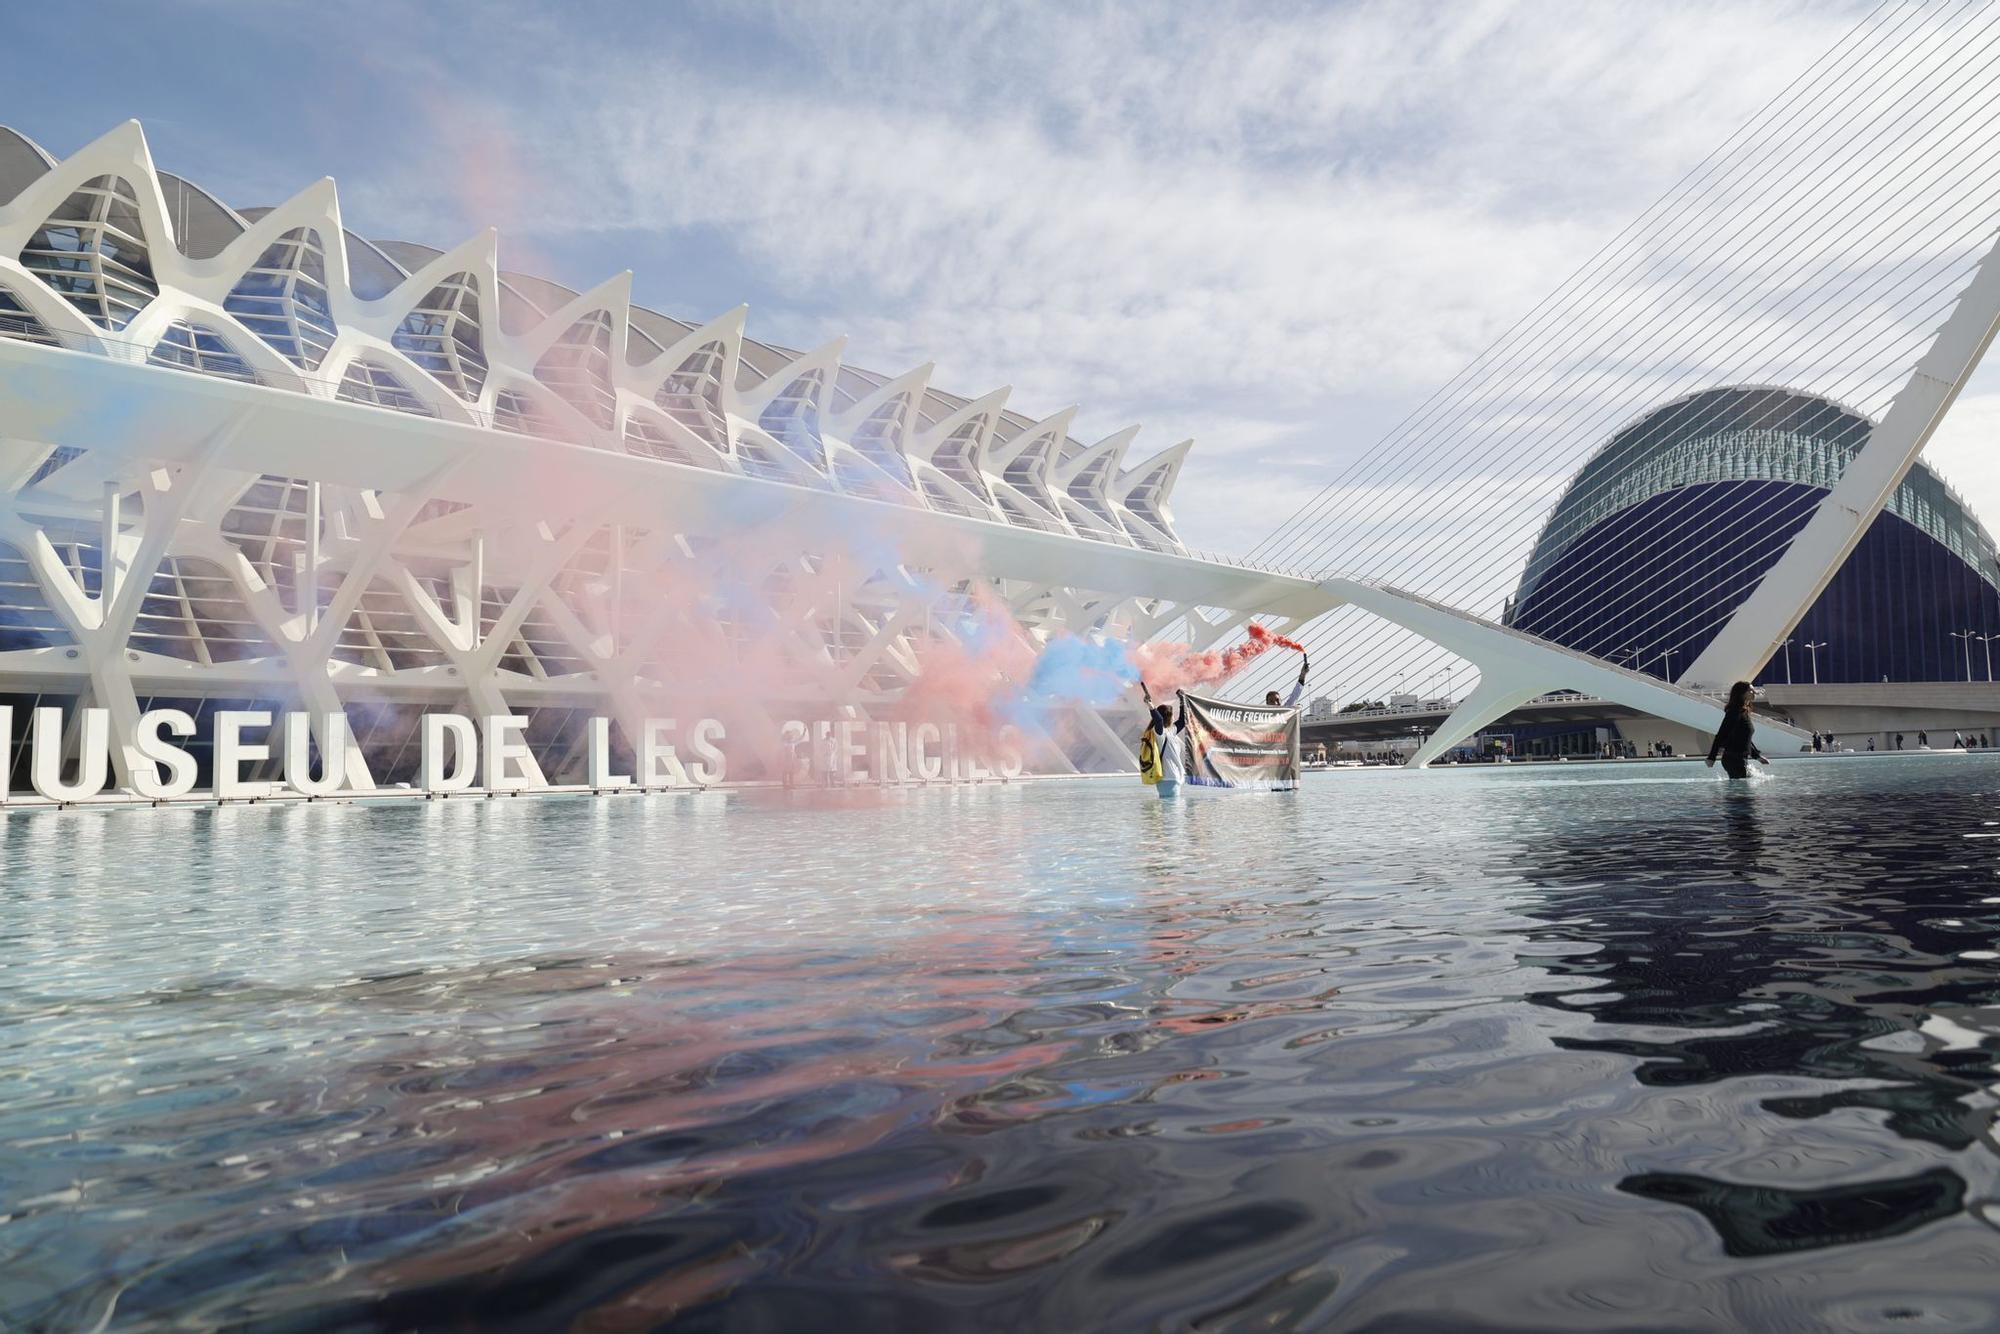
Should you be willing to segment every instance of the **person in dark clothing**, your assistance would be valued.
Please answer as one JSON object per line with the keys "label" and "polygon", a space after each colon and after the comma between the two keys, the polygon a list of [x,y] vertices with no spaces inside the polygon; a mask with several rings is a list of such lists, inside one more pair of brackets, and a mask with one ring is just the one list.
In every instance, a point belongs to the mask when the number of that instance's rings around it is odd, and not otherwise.
{"label": "person in dark clothing", "polygon": [[1729,778],[1742,779],[1748,777],[1747,760],[1754,759],[1767,766],[1770,762],[1753,743],[1754,725],[1751,720],[1751,705],[1754,700],[1754,690],[1750,683],[1741,680],[1732,687],[1722,723],[1712,742],[1706,764],[1712,768],[1719,755]]}

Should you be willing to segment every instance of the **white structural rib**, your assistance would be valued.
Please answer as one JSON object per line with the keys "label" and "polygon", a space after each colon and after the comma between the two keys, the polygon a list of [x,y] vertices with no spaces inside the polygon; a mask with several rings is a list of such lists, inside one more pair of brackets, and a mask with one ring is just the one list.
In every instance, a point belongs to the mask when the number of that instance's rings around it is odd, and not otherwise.
{"label": "white structural rib", "polygon": [[1803,528],[1723,628],[1679,678],[1684,685],[1720,688],[1734,681],[1752,679],[1815,602],[1899,486],[2000,328],[2000,240],[1996,240],[1913,373]]}
{"label": "white structural rib", "polygon": [[[1517,707],[1555,690],[1573,690],[1701,731],[1713,731],[1722,721],[1722,707],[1714,698],[1493,623],[1457,609],[1380,583],[1338,577],[1321,580],[1319,587],[1335,605],[1348,603],[1410,630],[1475,664],[1481,673],[1478,685],[1410,758],[1409,767],[1423,767]],[[1799,742],[1808,734],[1768,718],[1761,726]]]}
{"label": "white structural rib", "polygon": [[1111,487],[1127,529],[1145,545],[1152,546],[1171,542],[1171,514],[1168,508],[1168,499],[1193,444],[1193,440],[1185,440],[1119,473]]}
{"label": "white structural rib", "polygon": [[[668,465],[619,453],[495,432],[477,426],[377,409],[0,338],[0,403],[30,405],[17,422],[19,432],[47,444],[97,450],[130,466],[167,466],[192,458],[209,437],[243,414],[215,466],[382,492],[407,492],[450,470],[454,496],[514,513],[555,465],[565,481],[561,503],[601,524],[622,523],[703,535],[725,531],[746,512],[786,513],[803,536],[825,528],[867,530],[921,549],[941,541],[998,576],[1067,586],[1086,574],[1093,590],[1149,598],[1165,587],[1198,604],[1244,608],[1264,615],[1303,618],[1329,608],[1311,579],[1109,543],[1080,543],[1070,536],[820,489],[774,488],[737,474]],[[142,416],[149,426],[142,434],[130,428]]]}

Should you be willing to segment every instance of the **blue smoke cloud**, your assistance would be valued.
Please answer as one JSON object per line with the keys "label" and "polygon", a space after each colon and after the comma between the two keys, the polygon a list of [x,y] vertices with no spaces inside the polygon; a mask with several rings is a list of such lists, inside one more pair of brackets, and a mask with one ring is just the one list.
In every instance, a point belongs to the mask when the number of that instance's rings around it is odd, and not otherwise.
{"label": "blue smoke cloud", "polygon": [[1113,641],[1098,642],[1062,634],[1043,646],[1029,677],[1003,711],[1010,721],[1020,725],[1042,727],[1051,708],[1060,705],[1106,706],[1117,702],[1138,678],[1137,668],[1124,645]]}

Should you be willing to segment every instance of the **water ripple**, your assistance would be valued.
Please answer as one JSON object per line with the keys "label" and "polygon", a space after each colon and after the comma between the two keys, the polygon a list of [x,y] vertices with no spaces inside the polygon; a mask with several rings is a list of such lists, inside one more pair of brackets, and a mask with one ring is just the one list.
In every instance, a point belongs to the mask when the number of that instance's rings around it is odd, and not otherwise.
{"label": "water ripple", "polygon": [[168,1323],[265,1327],[717,1328],[1976,1329],[2000,1326],[1993,1050],[2000,1035],[2000,762],[1965,756],[1794,764],[1747,794],[1680,769],[1327,774],[1296,795],[1157,802],[1135,784],[1081,783],[978,791],[0,815],[0,1323],[32,1329]]}

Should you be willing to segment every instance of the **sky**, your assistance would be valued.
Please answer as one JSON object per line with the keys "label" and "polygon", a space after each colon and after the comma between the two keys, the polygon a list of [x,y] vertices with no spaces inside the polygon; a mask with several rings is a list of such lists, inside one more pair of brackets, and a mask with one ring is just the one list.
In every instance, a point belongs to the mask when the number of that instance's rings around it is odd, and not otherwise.
{"label": "sky", "polygon": [[[1191,546],[1243,552],[1448,379],[1850,28],[1872,6],[1833,2],[1515,3],[889,3],[312,3],[91,3],[90,78],[80,79],[75,6],[8,6],[0,118],[62,156],[129,117],[143,121],[157,162],[238,206],[275,204],[325,174],[337,178],[347,224],[364,235],[450,246],[487,224],[500,228],[503,262],[583,289],[629,267],[639,303],[702,320],[747,302],[751,335],[802,348],[846,334],[849,361],[890,375],[932,360],[938,386],[971,397],[1008,384],[1014,408],[1035,416],[1080,404],[1074,435],[1087,440],[1142,423],[1130,460],[1194,437],[1174,508]],[[1984,462],[2000,425],[2000,374],[1986,371],[1947,421],[1929,454],[1987,517],[2000,519],[2000,469]]]}

